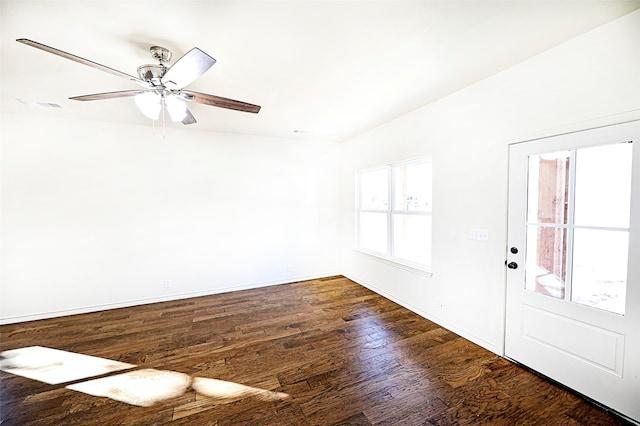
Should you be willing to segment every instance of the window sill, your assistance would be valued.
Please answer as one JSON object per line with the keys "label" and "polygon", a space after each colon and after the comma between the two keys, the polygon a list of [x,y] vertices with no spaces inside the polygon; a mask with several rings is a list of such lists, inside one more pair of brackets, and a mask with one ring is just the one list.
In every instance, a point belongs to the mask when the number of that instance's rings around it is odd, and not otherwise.
{"label": "window sill", "polygon": [[355,252],[364,255],[373,257],[376,260],[388,265],[411,272],[425,276],[430,278],[434,275],[430,267],[416,264],[396,258],[392,258],[383,254],[358,248],[354,248]]}

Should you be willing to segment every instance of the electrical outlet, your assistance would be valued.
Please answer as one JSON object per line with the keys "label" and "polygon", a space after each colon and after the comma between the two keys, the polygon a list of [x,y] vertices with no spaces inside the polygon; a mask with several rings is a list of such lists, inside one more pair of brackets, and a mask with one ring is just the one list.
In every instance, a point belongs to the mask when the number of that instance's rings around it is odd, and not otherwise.
{"label": "electrical outlet", "polygon": [[439,308],[443,308],[444,306],[443,300],[440,298],[436,298],[436,304]]}
{"label": "electrical outlet", "polygon": [[168,280],[165,280],[164,283],[164,288],[172,288],[173,286],[173,285],[172,281]]}

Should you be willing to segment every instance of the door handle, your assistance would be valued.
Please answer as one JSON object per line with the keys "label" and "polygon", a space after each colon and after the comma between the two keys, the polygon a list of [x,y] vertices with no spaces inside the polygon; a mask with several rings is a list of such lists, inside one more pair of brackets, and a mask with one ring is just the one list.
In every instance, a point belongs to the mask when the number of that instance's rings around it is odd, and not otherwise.
{"label": "door handle", "polygon": [[516,269],[518,268],[518,264],[515,262],[511,262],[507,264],[507,267],[510,269]]}

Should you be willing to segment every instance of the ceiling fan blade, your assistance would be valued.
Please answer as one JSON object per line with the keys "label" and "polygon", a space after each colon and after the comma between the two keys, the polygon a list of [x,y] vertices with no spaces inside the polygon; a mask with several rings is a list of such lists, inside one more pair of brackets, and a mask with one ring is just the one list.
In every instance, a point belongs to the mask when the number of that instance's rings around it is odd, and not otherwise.
{"label": "ceiling fan blade", "polygon": [[191,83],[201,76],[215,64],[216,60],[197,48],[193,48],[178,60],[164,75],[161,80],[166,87],[175,90],[179,90]]}
{"label": "ceiling fan blade", "polygon": [[127,91],[121,91],[101,93],[71,97],[69,99],[73,100],[84,101],[88,101],[109,99],[135,96],[146,92],[143,90],[129,90]]}
{"label": "ceiling fan blade", "polygon": [[196,122],[196,120],[189,108],[186,108],[186,114],[185,118],[181,121],[184,125],[195,124]]}
{"label": "ceiling fan blade", "polygon": [[21,38],[16,40],[16,41],[42,50],[59,56],[91,67],[111,74],[123,78],[137,82],[141,84],[147,85],[147,83],[137,77],[125,73],[103,65],[97,63],[72,54],[63,51],[28,39]]}
{"label": "ceiling fan blade", "polygon": [[261,108],[260,106],[244,102],[231,99],[208,94],[201,93],[185,90],[181,92],[187,95],[191,101],[207,105],[236,110],[245,112],[258,113]]}

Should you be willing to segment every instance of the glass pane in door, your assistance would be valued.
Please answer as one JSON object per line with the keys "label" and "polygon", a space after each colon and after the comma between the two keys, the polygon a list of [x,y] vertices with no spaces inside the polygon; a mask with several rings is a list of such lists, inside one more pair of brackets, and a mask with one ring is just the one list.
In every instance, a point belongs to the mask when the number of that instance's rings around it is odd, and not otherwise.
{"label": "glass pane in door", "polygon": [[525,276],[525,285],[527,290],[554,297],[564,299],[565,295],[567,267],[567,229],[565,228],[529,225],[527,229],[527,260]]}
{"label": "glass pane in door", "polygon": [[543,223],[566,224],[568,217],[570,150],[552,153],[529,156],[528,179],[528,223]]}
{"label": "glass pane in door", "polygon": [[619,227],[629,228],[632,158],[632,143],[619,143],[582,149],[576,151],[575,226]]}
{"label": "glass pane in door", "polygon": [[571,301],[587,305],[624,315],[627,276],[629,237],[628,232],[590,229],[575,229],[574,238],[572,292]]}
{"label": "glass pane in door", "polygon": [[629,241],[630,205],[632,161],[632,143],[619,143],[576,150],[575,207],[575,220],[571,301],[595,307],[624,315],[625,305]]}
{"label": "glass pane in door", "polygon": [[527,290],[573,302],[596,307],[620,314],[624,313],[629,235],[632,153],[632,143],[619,143],[530,156],[528,174],[527,239],[527,252],[525,284]]}
{"label": "glass pane in door", "polygon": [[528,174],[527,237],[527,261],[525,277],[525,285],[527,290],[554,297],[564,299],[567,275],[567,252],[568,237],[567,228],[569,209],[569,197],[570,150],[529,156]]}

